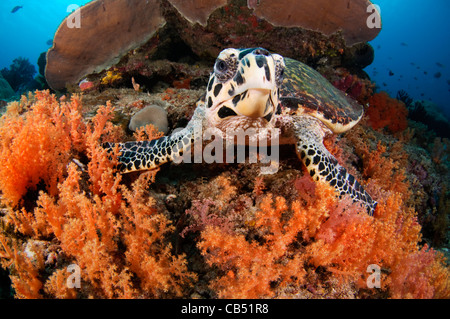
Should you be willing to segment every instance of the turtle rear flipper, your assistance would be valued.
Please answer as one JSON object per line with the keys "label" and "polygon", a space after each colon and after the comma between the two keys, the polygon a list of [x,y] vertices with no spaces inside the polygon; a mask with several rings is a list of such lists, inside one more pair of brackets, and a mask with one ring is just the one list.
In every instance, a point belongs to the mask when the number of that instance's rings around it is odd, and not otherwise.
{"label": "turtle rear flipper", "polygon": [[303,162],[314,181],[323,181],[334,187],[339,194],[339,196],[343,196],[347,194],[355,201],[362,203],[367,208],[369,215],[373,215],[377,202],[372,199],[370,195],[366,192],[360,183],[340,165],[334,156],[327,150],[323,144],[323,140],[326,129],[323,128],[321,122],[314,118],[308,116],[294,117],[295,133],[298,139],[296,146],[296,150],[299,157]]}

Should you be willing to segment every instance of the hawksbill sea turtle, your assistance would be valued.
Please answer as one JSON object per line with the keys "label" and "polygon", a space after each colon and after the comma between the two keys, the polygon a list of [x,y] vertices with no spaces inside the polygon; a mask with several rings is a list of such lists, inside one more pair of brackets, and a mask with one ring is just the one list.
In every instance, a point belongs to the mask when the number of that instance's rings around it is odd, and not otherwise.
{"label": "hawksbill sea turtle", "polygon": [[[347,195],[364,205],[371,216],[377,204],[354,177],[349,173],[323,145],[323,139],[328,134],[345,132],[357,124],[363,114],[363,107],[335,87],[316,71],[301,62],[272,53],[262,48],[237,49],[229,48],[222,51],[218,56],[208,82],[206,94],[198,101],[192,118],[185,128],[175,131],[170,135],[151,141],[117,143],[121,152],[118,158],[120,171],[125,172],[153,169],[169,161],[177,161],[184,152],[188,152],[201,137],[195,131],[199,129],[213,129],[225,140],[236,140],[235,135],[228,133],[241,129],[255,129],[254,138],[264,134],[268,139],[267,129],[278,129],[280,133],[279,144],[295,144],[297,153],[314,181],[324,181],[335,188],[339,196]],[[103,146],[111,151],[117,144],[107,143]]]}

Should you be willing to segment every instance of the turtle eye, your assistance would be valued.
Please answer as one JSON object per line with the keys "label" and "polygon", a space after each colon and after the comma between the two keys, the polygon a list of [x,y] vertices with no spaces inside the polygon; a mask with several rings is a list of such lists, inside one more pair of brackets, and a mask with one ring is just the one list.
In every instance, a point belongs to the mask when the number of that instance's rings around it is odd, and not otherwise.
{"label": "turtle eye", "polygon": [[223,60],[217,60],[216,64],[215,68],[216,66],[216,71],[223,73],[227,71],[228,67],[226,62]]}
{"label": "turtle eye", "polygon": [[227,81],[231,78],[233,77],[236,72],[238,64],[237,57],[234,53],[231,53],[217,59],[214,66],[214,71],[216,78],[219,82],[223,83]]}

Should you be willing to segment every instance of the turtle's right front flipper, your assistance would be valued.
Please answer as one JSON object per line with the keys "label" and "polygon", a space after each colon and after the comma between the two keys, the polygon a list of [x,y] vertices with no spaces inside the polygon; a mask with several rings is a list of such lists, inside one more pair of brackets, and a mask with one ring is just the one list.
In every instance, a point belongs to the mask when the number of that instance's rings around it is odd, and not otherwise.
{"label": "turtle's right front flipper", "polygon": [[[120,152],[118,159],[119,165],[118,167],[121,172],[125,173],[142,170],[147,170],[156,168],[163,164],[174,160],[179,157],[191,147],[193,135],[190,128],[186,128],[169,136],[165,136],[155,140],[149,141],[137,141],[121,143],[118,144]],[[107,150],[112,150],[116,144],[110,143],[105,143],[104,146]]]}
{"label": "turtle's right front flipper", "polygon": [[[200,100],[197,104],[197,106],[191,119],[185,128],[174,131],[171,135],[162,137],[158,139],[150,141],[128,142],[118,144],[120,153],[118,159],[119,165],[119,169],[122,173],[126,173],[136,171],[154,169],[167,162],[174,162],[179,163],[184,159],[183,154],[190,158],[189,152],[194,141],[194,136],[196,140],[202,137],[198,134],[202,131],[205,116],[204,101]],[[103,146],[111,153],[116,144],[110,143],[107,143]]]}

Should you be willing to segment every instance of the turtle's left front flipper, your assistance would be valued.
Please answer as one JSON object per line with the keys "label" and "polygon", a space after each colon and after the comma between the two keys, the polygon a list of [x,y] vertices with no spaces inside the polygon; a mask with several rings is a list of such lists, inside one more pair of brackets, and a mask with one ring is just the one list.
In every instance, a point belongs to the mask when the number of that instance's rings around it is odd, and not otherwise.
{"label": "turtle's left front flipper", "polygon": [[340,165],[334,156],[327,150],[323,144],[323,139],[327,130],[320,121],[309,116],[297,116],[294,121],[294,128],[297,139],[296,150],[299,157],[303,162],[314,181],[322,180],[334,187],[340,196],[348,194],[355,201],[362,203],[367,208],[369,215],[373,215],[377,202],[372,199],[370,195],[366,192],[360,183]]}

